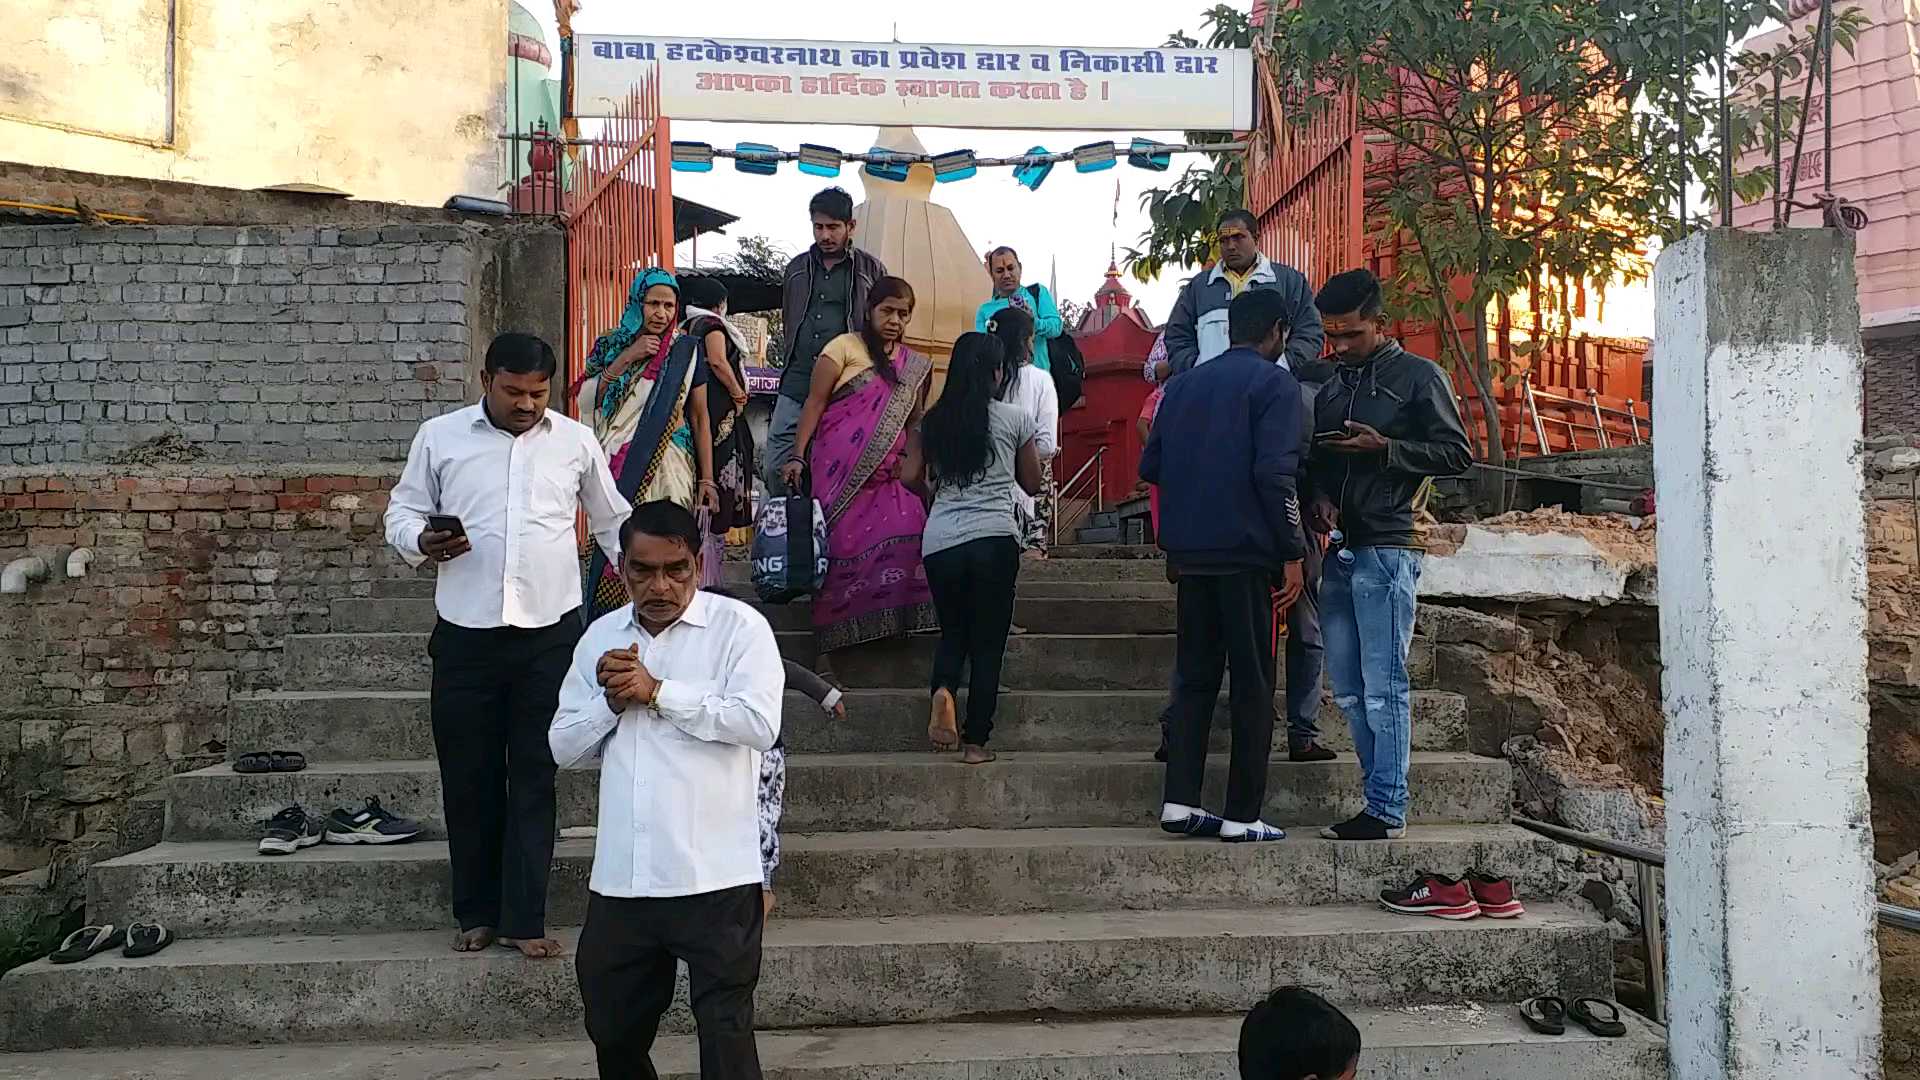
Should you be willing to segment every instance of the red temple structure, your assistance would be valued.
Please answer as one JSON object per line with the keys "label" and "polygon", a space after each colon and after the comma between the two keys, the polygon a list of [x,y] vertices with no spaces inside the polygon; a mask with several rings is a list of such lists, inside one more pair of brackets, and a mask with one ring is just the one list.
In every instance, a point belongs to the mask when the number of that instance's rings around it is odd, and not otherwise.
{"label": "red temple structure", "polygon": [[[1142,376],[1142,366],[1160,332],[1122,284],[1117,266],[1110,264],[1105,280],[1094,296],[1093,307],[1072,330],[1086,361],[1083,399],[1061,416],[1061,456],[1054,473],[1062,484],[1075,476],[1103,445],[1106,449],[1101,465],[1100,490],[1109,506],[1129,496],[1138,485],[1137,467],[1142,447],[1134,424],[1151,389]],[[1085,479],[1075,494],[1090,493],[1091,487]]]}

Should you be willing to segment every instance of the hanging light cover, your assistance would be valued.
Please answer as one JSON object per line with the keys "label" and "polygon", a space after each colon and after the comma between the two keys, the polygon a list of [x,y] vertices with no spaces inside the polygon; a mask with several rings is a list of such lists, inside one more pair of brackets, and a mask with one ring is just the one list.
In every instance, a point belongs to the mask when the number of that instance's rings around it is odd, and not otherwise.
{"label": "hanging light cover", "polygon": [[1071,151],[1076,172],[1087,173],[1102,171],[1113,168],[1116,162],[1116,149],[1111,141],[1084,144]]}
{"label": "hanging light cover", "polygon": [[1171,153],[1164,144],[1145,138],[1134,138],[1128,154],[1129,165],[1151,171],[1167,171],[1170,165]]}
{"label": "hanging light cover", "polygon": [[[1025,163],[1014,168],[1013,177],[1017,182],[1031,191],[1036,191],[1050,174],[1053,164],[1050,160]],[[1029,156],[1038,157],[1051,156],[1044,146],[1035,146],[1028,151]]]}
{"label": "hanging light cover", "polygon": [[690,172],[712,172],[715,150],[710,144],[702,142],[674,141],[671,145],[671,167],[673,171]]}
{"label": "hanging light cover", "polygon": [[876,146],[868,153],[869,161],[864,167],[865,173],[878,179],[900,182],[904,182],[908,178],[909,166],[913,160],[912,156],[889,151]]}
{"label": "hanging light cover", "polygon": [[781,154],[778,148],[767,144],[740,142],[735,147],[737,171],[755,175],[776,175]]}
{"label": "hanging light cover", "polygon": [[967,179],[976,175],[978,171],[974,152],[970,149],[961,149],[934,155],[932,159],[935,181],[945,183]]}
{"label": "hanging light cover", "polygon": [[845,156],[837,149],[815,144],[801,144],[799,147],[798,168],[801,173],[821,177],[838,177]]}

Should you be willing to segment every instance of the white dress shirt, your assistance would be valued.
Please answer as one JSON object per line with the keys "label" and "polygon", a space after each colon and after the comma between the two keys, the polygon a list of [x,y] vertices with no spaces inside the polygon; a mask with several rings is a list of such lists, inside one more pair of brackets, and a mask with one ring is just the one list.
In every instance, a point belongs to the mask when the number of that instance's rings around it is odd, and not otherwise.
{"label": "white dress shirt", "polygon": [[[1018,370],[1008,402],[1019,407],[1035,422],[1033,441],[1044,470],[1058,451],[1059,403],[1057,391],[1049,374],[1028,363]],[[1014,491],[1016,503],[1029,518],[1035,513],[1036,496],[1030,495],[1016,485]]]}
{"label": "white dress shirt", "polygon": [[[762,882],[758,801],[760,757],[778,739],[785,675],[775,636],[765,617],[743,602],[700,591],[679,620],[654,637],[641,626],[630,604],[595,620],[577,646],[549,735],[553,759],[563,768],[600,763],[598,831],[589,889],[605,897],[683,897]],[[606,652],[638,644],[641,663],[661,684],[653,707],[634,705],[616,715],[597,679],[597,663]]]}
{"label": "white dress shirt", "polygon": [[581,605],[581,567],[576,525],[578,510],[584,507],[591,531],[610,559],[618,559],[618,532],[632,509],[619,493],[602,447],[589,428],[552,410],[529,430],[517,437],[495,426],[478,403],[422,423],[384,517],[388,542],[414,567],[428,560],[418,547],[430,513],[459,517],[471,544],[471,551],[438,566],[436,608],[446,622],[472,629],[550,627]]}

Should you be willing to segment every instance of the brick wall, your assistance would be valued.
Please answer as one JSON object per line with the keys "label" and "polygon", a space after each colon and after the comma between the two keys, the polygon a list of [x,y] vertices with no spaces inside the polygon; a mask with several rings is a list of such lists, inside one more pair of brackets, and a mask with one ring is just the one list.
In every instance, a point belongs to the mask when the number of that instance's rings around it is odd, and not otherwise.
{"label": "brick wall", "polygon": [[1887,338],[1866,338],[1863,342],[1865,362],[1863,403],[1866,435],[1876,436],[1900,433],[1920,432],[1920,334]]}
{"label": "brick wall", "polygon": [[397,224],[365,227],[0,226],[0,418],[0,465],[141,460],[133,448],[166,437],[172,457],[213,462],[361,461],[401,458],[418,423],[468,398],[474,323],[480,318],[475,276],[492,258],[489,234],[478,227],[449,224]]}
{"label": "brick wall", "polygon": [[296,467],[179,466],[141,470],[138,475],[102,467],[0,472],[0,564],[30,553],[89,547],[96,558],[84,578],[67,579],[62,565],[23,595],[0,595],[0,871],[39,866],[62,844],[111,850],[127,820],[132,797],[175,771],[218,761],[232,694],[276,685],[279,651],[288,632],[322,628],[331,599],[369,594],[374,579],[410,573],[383,544],[381,519],[396,468],[378,465],[306,471]]}

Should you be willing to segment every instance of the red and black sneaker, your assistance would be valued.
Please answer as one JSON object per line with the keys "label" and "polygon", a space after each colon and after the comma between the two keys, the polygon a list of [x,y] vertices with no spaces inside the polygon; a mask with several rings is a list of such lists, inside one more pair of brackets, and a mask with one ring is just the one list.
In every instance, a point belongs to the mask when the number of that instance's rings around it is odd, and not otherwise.
{"label": "red and black sneaker", "polygon": [[1429,873],[1423,873],[1402,889],[1383,890],[1380,895],[1381,905],[1388,910],[1403,914],[1428,916],[1454,921],[1470,920],[1482,913],[1466,881]]}
{"label": "red and black sneaker", "polygon": [[1475,902],[1479,905],[1481,914],[1489,918],[1502,919],[1515,918],[1525,914],[1525,908],[1516,897],[1511,879],[1493,876],[1477,870],[1469,870],[1465,877]]}

